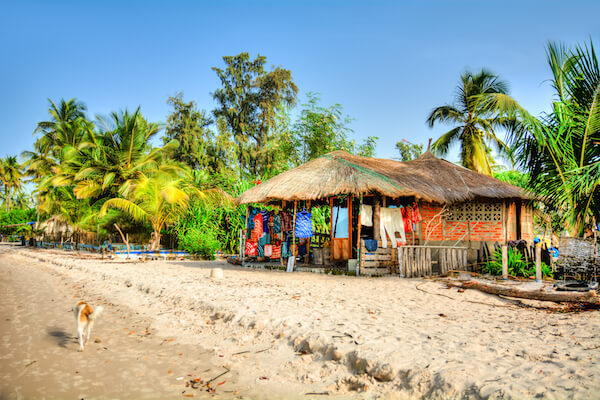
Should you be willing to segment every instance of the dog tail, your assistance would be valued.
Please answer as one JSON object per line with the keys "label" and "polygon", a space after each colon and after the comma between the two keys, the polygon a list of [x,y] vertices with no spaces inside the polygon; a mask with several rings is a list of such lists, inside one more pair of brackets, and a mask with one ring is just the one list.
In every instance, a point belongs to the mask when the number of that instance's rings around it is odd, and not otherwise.
{"label": "dog tail", "polygon": [[103,309],[103,307],[101,306],[97,306],[94,310],[89,316],[90,321],[91,320],[93,320],[96,318],[102,313]]}

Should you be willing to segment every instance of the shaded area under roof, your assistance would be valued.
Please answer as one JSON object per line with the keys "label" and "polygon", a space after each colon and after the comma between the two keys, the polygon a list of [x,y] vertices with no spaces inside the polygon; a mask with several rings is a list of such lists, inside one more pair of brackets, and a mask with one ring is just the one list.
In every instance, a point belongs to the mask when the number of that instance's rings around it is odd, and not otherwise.
{"label": "shaded area under roof", "polygon": [[428,151],[417,159],[408,162],[356,156],[343,151],[334,151],[274,177],[242,193],[237,199],[239,204],[262,203],[279,200],[315,200],[343,194],[351,194],[355,195],[376,193],[393,198],[413,195],[416,199],[439,203],[455,203],[479,198],[496,199],[529,199],[528,195],[520,188],[438,158]]}

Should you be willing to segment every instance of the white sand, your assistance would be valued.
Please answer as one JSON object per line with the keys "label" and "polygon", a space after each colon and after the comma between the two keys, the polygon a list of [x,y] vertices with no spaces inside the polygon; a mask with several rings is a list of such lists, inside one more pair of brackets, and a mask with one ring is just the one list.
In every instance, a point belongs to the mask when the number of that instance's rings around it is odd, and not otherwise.
{"label": "white sand", "polygon": [[[86,291],[102,295],[114,303],[127,305],[151,321],[153,330],[166,337],[176,337],[179,343],[201,346],[214,352],[224,365],[237,373],[240,393],[267,398],[324,398],[305,394],[329,392],[330,396],[369,398],[482,398],[486,399],[529,398],[567,399],[598,398],[600,391],[600,370],[599,311],[571,314],[550,313],[545,310],[519,308],[511,301],[469,290],[460,293],[437,282],[394,278],[360,278],[299,273],[244,270],[219,262],[137,262],[82,260],[51,251],[14,250],[1,256],[22,263],[35,261],[75,284],[84,285]],[[224,279],[210,279],[210,270],[215,267],[223,268]]]}

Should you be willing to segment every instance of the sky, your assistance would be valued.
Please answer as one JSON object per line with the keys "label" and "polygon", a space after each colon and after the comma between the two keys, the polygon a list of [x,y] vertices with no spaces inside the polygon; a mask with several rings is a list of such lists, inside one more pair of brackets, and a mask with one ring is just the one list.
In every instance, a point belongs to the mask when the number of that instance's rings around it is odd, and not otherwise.
{"label": "sky", "polygon": [[[216,107],[211,94],[220,85],[212,66],[223,67],[222,57],[247,52],[266,56],[268,66],[279,66],[290,70],[299,89],[299,104],[305,101],[307,92],[319,93],[325,107],[339,102],[351,119],[352,137],[359,141],[368,136],[378,136],[376,156],[386,158],[398,157],[394,144],[403,139],[416,143],[427,143],[428,138],[435,139],[451,128],[442,124],[431,129],[424,122],[433,107],[451,103],[460,74],[466,70],[490,69],[509,83],[512,96],[534,115],[549,110],[553,95],[545,53],[548,40],[561,41],[569,45],[593,41],[600,47],[600,1],[363,1],[157,1],[0,1],[0,156],[15,155],[32,148],[36,122],[48,119],[48,100],[76,98],[87,105],[89,116],[139,107],[149,121],[165,123],[170,110],[166,102],[168,97],[183,91],[185,101],[195,101],[200,109],[210,111]],[[458,158],[455,149],[448,159]]]}

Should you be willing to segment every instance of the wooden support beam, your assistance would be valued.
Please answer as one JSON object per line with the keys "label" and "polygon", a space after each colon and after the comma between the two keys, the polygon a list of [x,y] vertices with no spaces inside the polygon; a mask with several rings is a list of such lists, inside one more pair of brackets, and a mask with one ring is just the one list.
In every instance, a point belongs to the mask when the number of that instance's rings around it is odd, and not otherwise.
{"label": "wooden support beam", "polygon": [[502,278],[505,280],[509,279],[508,278],[508,248],[505,244],[502,247]]}
{"label": "wooden support beam", "polygon": [[381,198],[378,194],[374,196],[373,216],[372,214],[373,222],[373,235],[374,240],[378,241],[381,240],[380,223],[380,212],[381,202]]}
{"label": "wooden support beam", "polygon": [[357,242],[356,246],[357,250],[357,266],[356,273],[357,277],[360,273],[361,259],[361,237],[360,239],[361,231],[361,212],[363,201],[363,197],[361,193],[360,197],[359,210],[358,215],[357,238]]}
{"label": "wooden support beam", "polygon": [[542,281],[541,260],[541,243],[539,243],[539,244],[535,246],[535,255],[536,275],[536,279],[537,283]]}

